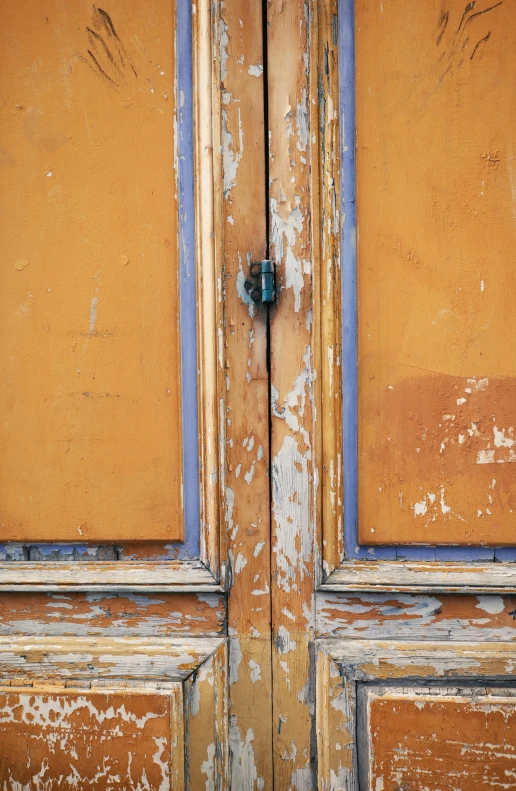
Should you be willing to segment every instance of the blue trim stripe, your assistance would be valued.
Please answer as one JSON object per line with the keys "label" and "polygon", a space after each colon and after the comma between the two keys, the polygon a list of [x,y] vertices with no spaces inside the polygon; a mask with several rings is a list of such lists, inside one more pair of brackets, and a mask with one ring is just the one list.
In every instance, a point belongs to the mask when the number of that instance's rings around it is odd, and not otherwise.
{"label": "blue trim stripe", "polygon": [[190,0],[177,0],[177,84],[179,194],[180,214],[180,315],[182,386],[183,491],[184,513],[184,541],[176,544],[178,557],[199,557],[200,526],[199,460],[198,451],[198,392],[196,283],[195,254],[193,133],[193,107],[191,5]]}
{"label": "blue trim stripe", "polygon": [[[177,0],[177,29],[176,52],[178,132],[179,230],[180,254],[180,314],[183,468],[184,541],[170,543],[168,555],[172,558],[198,558],[200,553],[200,511],[198,433],[198,394],[195,241],[194,206],[193,119],[193,95],[191,29],[191,3],[187,0]],[[58,551],[64,555],[80,554],[88,555],[88,544],[30,544],[49,556]],[[0,556],[12,553],[9,544],[0,544]]]}
{"label": "blue trim stripe", "polygon": [[516,548],[459,547],[449,546],[390,546],[374,547],[358,546],[358,439],[357,428],[358,406],[357,314],[356,205],[355,128],[355,61],[354,0],[339,0],[339,60],[341,140],[340,144],[341,166],[341,215],[342,328],[343,449],[344,513],[344,540],[346,557],[356,559],[463,561],[483,560],[516,561]]}

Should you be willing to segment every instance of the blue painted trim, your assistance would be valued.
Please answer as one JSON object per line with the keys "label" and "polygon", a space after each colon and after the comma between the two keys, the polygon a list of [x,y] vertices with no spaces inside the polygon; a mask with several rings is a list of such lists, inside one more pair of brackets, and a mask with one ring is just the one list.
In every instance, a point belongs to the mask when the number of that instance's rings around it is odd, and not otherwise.
{"label": "blue painted trim", "polygon": [[200,511],[198,433],[198,373],[197,350],[197,303],[195,257],[193,123],[192,37],[191,2],[187,0],[179,0],[177,7],[176,67],[177,71],[178,153],[180,220],[179,226],[180,244],[180,314],[182,385],[183,492],[184,512],[184,541],[175,543],[177,557],[198,557],[200,541]]}
{"label": "blue painted trim", "polygon": [[343,451],[344,513],[344,542],[346,559],[420,560],[479,560],[516,561],[516,548],[455,547],[396,546],[368,547],[358,545],[358,446],[357,423],[358,408],[357,311],[356,222],[355,119],[355,63],[354,0],[339,0],[339,86],[341,131],[340,151],[341,159],[341,216],[342,329]]}

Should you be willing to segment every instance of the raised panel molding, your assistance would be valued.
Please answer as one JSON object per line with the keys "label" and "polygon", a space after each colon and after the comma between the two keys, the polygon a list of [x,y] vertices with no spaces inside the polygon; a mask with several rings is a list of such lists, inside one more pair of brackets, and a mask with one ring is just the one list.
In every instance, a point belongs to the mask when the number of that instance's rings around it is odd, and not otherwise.
{"label": "raised panel molding", "polygon": [[[318,758],[318,788],[322,791],[369,791],[362,781],[364,770],[359,744],[363,734],[364,703],[361,696],[363,687],[407,687],[450,686],[450,695],[460,684],[466,687],[501,687],[513,690],[516,685],[516,644],[512,642],[467,642],[433,641],[423,642],[321,639],[316,641],[317,651],[316,692],[316,719]],[[503,696],[503,690],[498,690],[499,695]]]}
{"label": "raised panel molding", "polygon": [[[219,638],[168,639],[158,638],[11,637],[0,638],[0,729],[2,745],[0,765],[0,782],[22,787],[28,765],[32,776],[41,776],[42,788],[53,788],[63,774],[75,777],[83,783],[82,787],[110,776],[110,787],[129,790],[146,787],[152,773],[157,776],[149,787],[174,790],[208,787],[227,788],[228,752],[227,642]],[[21,739],[24,759],[20,760]],[[38,747],[42,740],[45,748]]]}

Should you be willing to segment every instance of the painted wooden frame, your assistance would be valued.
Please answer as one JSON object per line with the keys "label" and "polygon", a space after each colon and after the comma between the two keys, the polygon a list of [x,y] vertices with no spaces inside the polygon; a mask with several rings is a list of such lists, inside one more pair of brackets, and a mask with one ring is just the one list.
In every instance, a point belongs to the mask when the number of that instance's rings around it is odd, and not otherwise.
{"label": "painted wooden frame", "polygon": [[[71,590],[77,584],[81,591],[79,564],[88,568],[87,577],[99,581],[115,565],[117,584],[125,579],[132,589],[144,589],[158,574],[162,584],[161,590],[184,590],[185,585],[197,587],[217,586],[220,575],[221,464],[219,420],[222,408],[220,377],[223,362],[216,340],[221,338],[223,317],[220,299],[222,240],[219,220],[222,189],[220,176],[222,168],[220,142],[221,118],[220,84],[217,69],[219,50],[213,32],[212,11],[207,1],[192,7],[186,2],[177,2],[176,59],[186,64],[176,85],[178,142],[177,171],[180,215],[189,216],[189,222],[181,222],[178,249],[180,257],[180,276],[183,436],[183,477],[185,533],[184,541],[162,546],[149,543],[116,547],[110,545],[38,544],[28,547],[15,543],[0,547],[0,569],[26,590],[59,587],[66,577]],[[51,569],[51,560],[73,560],[85,563],[65,563],[55,579]],[[195,239],[193,231],[192,214],[195,218]]]}
{"label": "painted wooden frame", "polygon": [[421,686],[427,686],[429,681],[443,687],[444,679],[454,688],[459,680],[464,684],[487,685],[493,683],[510,687],[515,686],[516,648],[513,642],[506,643],[452,642],[396,642],[353,640],[317,640],[317,706],[318,786],[321,791],[360,791],[357,736],[357,721],[360,713],[357,709],[357,688],[359,683],[391,683],[397,687],[417,683]]}
{"label": "painted wooden frame", "polygon": [[[23,697],[29,706],[42,696],[44,701],[53,700],[59,710],[59,701],[65,699],[60,711],[73,710],[74,700],[94,711],[94,699],[118,694],[121,701],[121,722],[127,720],[126,707],[130,710],[132,696],[164,697],[169,713],[169,759],[167,765],[161,765],[162,775],[161,783],[172,789],[195,788],[211,782],[221,788],[228,788],[228,756],[229,746],[227,680],[227,647],[225,639],[215,638],[172,639],[162,638],[65,638],[12,636],[0,639],[0,685],[2,695]],[[37,717],[42,734],[56,726],[56,715],[46,717],[43,706]],[[53,771],[59,771],[59,747],[53,757]],[[163,738],[154,742],[165,752],[167,746]],[[109,755],[110,747],[106,744],[102,753]],[[74,759],[65,754],[66,766]],[[116,706],[109,716],[116,716]]]}
{"label": "painted wooden frame", "polygon": [[516,582],[515,548],[457,547],[361,547],[357,545],[356,513],[357,509],[356,465],[357,452],[356,377],[356,233],[354,143],[354,22],[353,0],[339,0],[323,38],[325,44],[319,51],[317,73],[321,86],[320,124],[316,130],[321,155],[312,195],[313,215],[318,217],[320,232],[313,237],[317,251],[314,282],[314,313],[321,317],[314,321],[317,406],[321,419],[315,435],[317,444],[317,466],[321,473],[317,507],[319,516],[321,565],[316,585],[333,590],[434,590],[454,592],[461,590],[494,592],[502,589],[512,591]]}

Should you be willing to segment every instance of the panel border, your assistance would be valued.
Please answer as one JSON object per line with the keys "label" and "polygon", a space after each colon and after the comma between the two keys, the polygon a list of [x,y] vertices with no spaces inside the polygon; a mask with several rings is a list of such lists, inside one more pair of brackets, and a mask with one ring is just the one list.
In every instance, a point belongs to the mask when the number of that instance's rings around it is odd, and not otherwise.
{"label": "panel border", "polygon": [[[40,693],[124,692],[168,694],[171,699],[174,725],[179,730],[172,748],[170,787],[179,791],[188,786],[193,775],[195,787],[201,775],[211,775],[221,790],[229,788],[228,657],[227,638],[195,638],[189,639],[127,638],[29,637],[25,636],[0,638],[0,685],[6,693]],[[206,722],[206,709],[212,710],[213,730]],[[213,662],[211,681],[205,672]]]}
{"label": "panel border", "polygon": [[[171,591],[216,589],[219,584],[221,561],[221,485],[224,446],[219,435],[219,422],[223,425],[222,353],[216,345],[222,336],[223,312],[219,272],[222,258],[222,231],[218,218],[222,199],[220,130],[221,126],[220,86],[216,70],[219,56],[213,29],[211,8],[208,0],[202,0],[191,8],[187,2],[178,1],[175,44],[176,55],[192,53],[192,72],[182,76],[189,82],[192,77],[191,98],[180,104],[181,84],[177,86],[176,120],[178,132],[176,164],[180,216],[188,215],[195,232],[187,232],[183,221],[179,225],[181,327],[185,319],[187,332],[182,332],[181,347],[182,367],[188,378],[182,385],[183,441],[184,541],[169,544],[179,555],[179,560],[168,562],[150,560],[143,564],[116,558],[118,541],[108,546],[55,542],[51,544],[10,542],[0,546],[8,560],[0,562],[0,576],[10,580],[8,590],[52,590],[66,584],[68,590],[98,590],[102,575],[110,591],[109,567],[115,562],[118,570],[127,580],[121,590],[145,589],[150,585],[153,590]],[[55,575],[49,561],[39,559],[27,562],[25,546],[38,549],[40,555],[63,555],[72,562],[58,561],[62,569]],[[188,162],[180,143],[193,135],[193,151]],[[95,583],[80,581],[79,563],[91,569],[89,579],[98,578]],[[76,556],[87,558],[91,553],[109,560],[74,561]],[[156,587],[153,567],[163,574],[162,587]],[[188,26],[191,36],[181,36],[180,24]],[[193,157],[193,186],[190,183]],[[185,478],[196,483],[188,485]],[[18,585],[12,581],[16,574]]]}
{"label": "panel border", "polygon": [[[321,99],[318,147],[322,153],[314,180],[313,215],[318,218],[317,250],[314,284],[315,313],[321,313],[314,322],[317,377],[316,394],[320,419],[316,439],[320,482],[317,507],[320,527],[320,565],[316,587],[322,589],[357,591],[394,591],[487,592],[513,591],[516,580],[516,548],[406,546],[376,547],[358,546],[356,517],[357,505],[356,469],[357,446],[356,385],[356,226],[354,144],[354,0],[338,0],[337,17],[333,16],[332,38],[327,30],[325,46],[319,48],[317,72]],[[461,576],[452,584],[447,583],[456,570]]]}
{"label": "panel border", "polygon": [[485,686],[486,682],[501,683],[513,687],[516,682],[516,646],[515,642],[495,643],[435,641],[420,642],[373,641],[321,639],[316,641],[317,658],[316,679],[316,721],[318,756],[318,786],[321,791],[360,791],[357,749],[357,686],[359,682],[392,681],[399,687],[405,680],[415,680],[427,685],[430,679],[443,685],[445,679],[475,680],[476,686]]}

